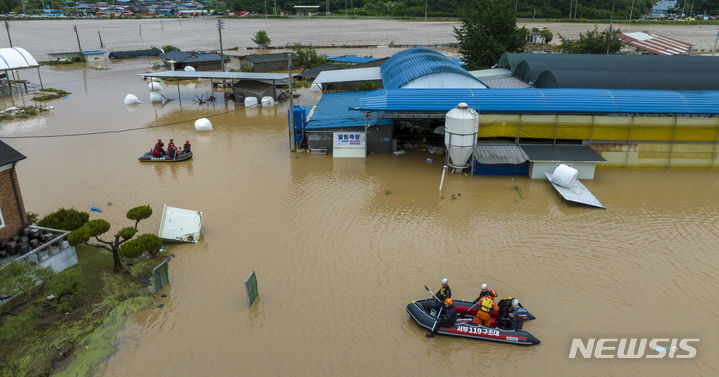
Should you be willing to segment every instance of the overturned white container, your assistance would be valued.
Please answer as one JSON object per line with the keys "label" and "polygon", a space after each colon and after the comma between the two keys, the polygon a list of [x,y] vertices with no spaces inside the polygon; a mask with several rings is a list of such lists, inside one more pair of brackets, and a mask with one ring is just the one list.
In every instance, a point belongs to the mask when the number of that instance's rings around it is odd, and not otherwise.
{"label": "overturned white container", "polygon": [[446,114],[445,129],[445,145],[449,153],[449,157],[456,172],[461,172],[463,168],[467,165],[469,159],[472,154],[475,143],[478,130],[479,114],[465,103],[460,103]]}
{"label": "overturned white container", "polygon": [[211,122],[206,118],[201,118],[197,120],[196,120],[194,124],[195,130],[197,131],[204,132],[213,130],[213,128]]}
{"label": "overturned white container", "polygon": [[160,83],[158,82],[151,81],[148,85],[150,91],[160,91],[163,89]]}
{"label": "overturned white container", "polygon": [[272,107],[276,104],[275,103],[274,99],[270,96],[263,96],[261,100],[262,107]]}
{"label": "overturned white container", "polygon": [[185,66],[184,69],[185,72],[194,72],[196,71],[194,67],[187,65],[189,66]]}
{"label": "overturned white container", "polygon": [[172,207],[164,205],[160,228],[157,235],[164,240],[197,243],[200,238],[203,213],[199,211]]}
{"label": "overturned white container", "polygon": [[559,164],[551,176],[550,181],[555,184],[566,188],[571,187],[576,181],[578,174],[578,170],[564,164]]}
{"label": "overturned white container", "polygon": [[256,97],[246,97],[244,100],[244,106],[247,107],[254,107],[258,106],[258,101]]}
{"label": "overturned white container", "polygon": [[142,103],[137,96],[136,96],[132,94],[127,94],[124,100],[124,104],[127,105],[131,105],[138,104]]}

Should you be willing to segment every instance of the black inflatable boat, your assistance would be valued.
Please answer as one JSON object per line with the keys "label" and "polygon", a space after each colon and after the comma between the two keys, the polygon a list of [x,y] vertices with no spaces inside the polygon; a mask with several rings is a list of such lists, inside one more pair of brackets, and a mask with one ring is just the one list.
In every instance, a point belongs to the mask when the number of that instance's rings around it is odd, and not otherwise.
{"label": "black inflatable boat", "polygon": [[[477,312],[477,306],[472,307],[473,303],[468,301],[454,300],[454,304],[458,314],[458,320],[453,326],[447,327],[439,327],[437,333],[440,334],[501,342],[520,345],[530,345],[539,344],[540,340],[535,337],[527,331],[521,330],[521,322],[517,330],[497,327],[490,327],[474,324],[472,321]],[[434,298],[411,301],[407,306],[407,311],[412,318],[421,326],[429,330],[431,330],[435,323],[436,315],[431,314],[431,310],[438,301]],[[536,319],[535,317],[526,311],[526,318],[519,321]]]}
{"label": "black inflatable boat", "polygon": [[192,158],[192,152],[190,152],[179,154],[172,158],[166,155],[162,157],[153,157],[151,152],[146,152],[143,156],[139,158],[139,161],[144,162],[177,162],[184,161],[188,160]]}

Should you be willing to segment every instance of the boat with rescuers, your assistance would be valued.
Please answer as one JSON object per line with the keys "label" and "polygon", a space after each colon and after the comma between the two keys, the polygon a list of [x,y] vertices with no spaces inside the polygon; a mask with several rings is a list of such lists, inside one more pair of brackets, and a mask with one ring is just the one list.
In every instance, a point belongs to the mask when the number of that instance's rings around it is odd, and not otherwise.
{"label": "boat with rescuers", "polygon": [[151,151],[146,153],[138,159],[142,162],[177,162],[184,161],[188,160],[192,158],[192,152],[185,152],[178,154],[173,158],[166,154],[166,155],[159,157],[154,157]]}
{"label": "boat with rescuers", "polygon": [[[501,342],[520,345],[530,345],[539,344],[540,340],[527,331],[522,330],[522,323],[527,320],[536,318],[525,309],[518,310],[515,316],[516,325],[511,328],[496,327],[497,320],[493,316],[490,327],[477,324],[473,321],[478,309],[471,301],[452,300],[459,316],[453,326],[439,326],[438,334]],[[433,311],[437,304],[437,298],[431,298],[409,302],[406,309],[410,316],[421,326],[429,330],[434,328],[437,317]]]}

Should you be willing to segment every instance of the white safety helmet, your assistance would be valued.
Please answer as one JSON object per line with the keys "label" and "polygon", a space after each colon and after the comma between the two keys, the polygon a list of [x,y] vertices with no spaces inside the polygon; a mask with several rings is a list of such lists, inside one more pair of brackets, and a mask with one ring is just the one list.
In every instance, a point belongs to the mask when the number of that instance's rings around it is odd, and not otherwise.
{"label": "white safety helmet", "polygon": [[482,290],[486,290],[488,289],[488,285],[485,283],[483,283],[481,287]]}
{"label": "white safety helmet", "polygon": [[514,308],[518,308],[519,306],[519,302],[517,298],[514,298],[512,301],[512,307]]}
{"label": "white safety helmet", "polygon": [[447,278],[443,278],[441,281],[441,282],[443,285],[448,284],[448,280]]}

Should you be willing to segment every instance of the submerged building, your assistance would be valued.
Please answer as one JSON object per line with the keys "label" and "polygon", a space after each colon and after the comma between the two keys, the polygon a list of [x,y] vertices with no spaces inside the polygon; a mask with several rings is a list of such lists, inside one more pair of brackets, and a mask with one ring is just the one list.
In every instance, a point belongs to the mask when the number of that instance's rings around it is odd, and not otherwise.
{"label": "submerged building", "polygon": [[[604,62],[604,58],[565,56],[571,63],[561,63],[557,57],[541,58],[535,62],[509,58],[502,72],[511,71],[515,79],[519,76],[538,81],[543,74],[558,85],[547,88],[489,88],[480,77],[500,77],[484,72],[478,77],[468,72],[458,63],[433,50],[421,48],[402,51],[385,61],[380,68],[382,89],[365,91],[325,93],[318,105],[308,111],[307,122],[302,132],[309,148],[331,151],[334,144],[333,133],[354,130],[366,135],[366,150],[369,154],[395,151],[401,149],[421,149],[442,148],[444,144],[444,118],[446,113],[463,101],[480,114],[476,156],[492,155],[491,164],[531,166],[533,157],[558,156],[557,163],[572,161],[594,163],[604,160],[603,166],[711,168],[716,164],[719,141],[719,87],[714,77],[719,77],[719,60],[697,59],[693,57],[637,57],[635,64],[618,73],[599,69],[599,64],[620,69],[620,64]],[[622,81],[629,83],[633,88],[606,88]],[[584,83],[584,87],[558,87],[570,81]],[[530,144],[529,153],[517,154],[516,149]],[[352,72],[332,71],[350,78]],[[526,160],[519,163],[517,155],[527,156]],[[662,58],[666,60],[651,62],[646,58]],[[633,75],[639,77],[635,82],[626,78]],[[708,81],[696,80],[694,76],[703,77]],[[498,171],[519,171],[515,169],[498,169]],[[520,66],[527,67],[519,75]],[[580,157],[586,161],[571,160]]]}

